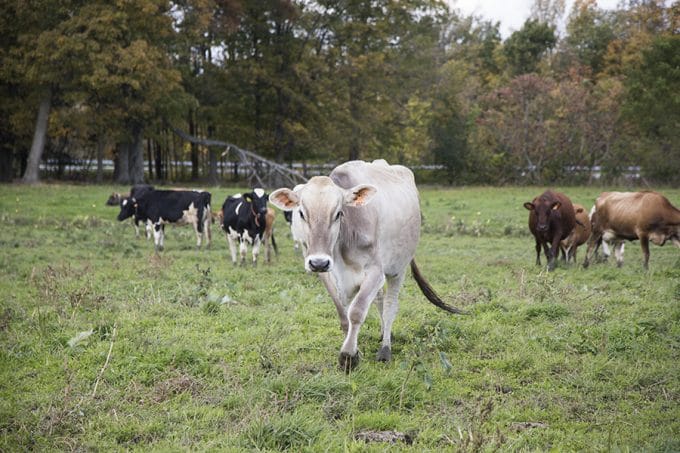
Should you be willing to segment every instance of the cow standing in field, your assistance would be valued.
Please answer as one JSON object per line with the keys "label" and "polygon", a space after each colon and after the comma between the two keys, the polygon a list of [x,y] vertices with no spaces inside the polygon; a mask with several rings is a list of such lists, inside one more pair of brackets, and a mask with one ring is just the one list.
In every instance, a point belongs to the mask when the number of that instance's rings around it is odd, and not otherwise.
{"label": "cow standing in field", "polygon": [[[223,228],[226,234],[233,264],[237,266],[237,242],[239,246],[239,250],[241,265],[245,264],[248,243],[252,246],[252,264],[256,266],[260,247],[264,241],[267,224],[267,206],[268,196],[262,188],[256,188],[252,192],[230,196],[225,201],[222,208],[223,214]],[[267,249],[268,244],[265,244],[265,254]]]}
{"label": "cow standing in field", "polygon": [[265,259],[267,263],[271,263],[271,249],[273,248],[276,255],[278,255],[278,247],[277,247],[274,235],[274,226],[276,215],[273,209],[268,207],[265,218],[265,230],[263,236],[263,241],[265,248]]}
{"label": "cow standing in field", "polygon": [[[301,234],[300,229],[300,220],[297,214],[297,208],[289,211],[283,211],[284,217],[286,221],[289,225],[291,230],[291,235],[295,252],[301,251],[304,256],[306,250],[300,248],[303,247],[302,243],[300,239]],[[297,191],[304,186],[301,184],[294,186],[293,191]]]}
{"label": "cow standing in field", "polygon": [[107,205],[108,205],[116,200],[121,210],[117,218],[120,222],[131,217],[135,231],[135,237],[139,238],[139,223],[142,222],[145,226],[147,240],[151,237],[152,231],[150,224],[148,224],[147,219],[139,216],[136,209],[127,206],[131,201],[131,199],[139,199],[145,194],[155,189],[152,185],[144,184],[137,184],[132,187],[129,194],[123,195],[116,193],[112,194],[107,201]]}
{"label": "cow standing in field", "polygon": [[121,211],[119,218],[133,215],[146,221],[153,228],[154,242],[156,251],[162,251],[164,247],[164,228],[166,224],[184,225],[189,223],[193,226],[197,239],[197,247],[201,246],[203,238],[208,246],[210,245],[211,235],[210,229],[211,219],[211,193],[204,191],[163,190],[151,190],[138,197],[130,197],[125,205],[121,204]]}
{"label": "cow standing in field", "polygon": [[[593,215],[593,232],[591,236],[583,265],[587,268],[593,252],[602,241],[615,241],[616,260],[619,267],[623,265],[623,240],[635,240],[639,238],[644,258],[643,267],[648,270],[649,254],[649,241],[662,247],[669,239],[680,249],[680,211],[672,205],[668,199],[659,193],[651,191],[641,192],[604,192],[596,199]],[[620,243],[620,252],[617,248]]]}
{"label": "cow standing in field", "polygon": [[348,162],[335,168],[329,176],[314,177],[296,190],[281,188],[271,193],[270,200],[275,206],[287,211],[293,211],[293,224],[303,245],[305,270],[318,274],[335,304],[340,320],[341,327],[346,334],[339,356],[339,366],[348,372],[359,363],[359,353],[357,343],[359,331],[366,317],[370,304],[375,302],[381,318],[382,344],[376,358],[380,361],[389,361],[391,357],[391,331],[398,309],[398,297],[409,263],[414,277],[420,289],[431,303],[449,312],[460,313],[458,309],[443,303],[417,269],[414,256],[419,239],[421,218],[418,194],[412,171],[400,165],[389,165],[383,159],[372,163],[357,161]]}
{"label": "cow standing in field", "polygon": [[540,265],[540,259],[541,245],[544,249],[549,271],[554,270],[559,250],[560,242],[566,238],[574,228],[576,224],[574,208],[569,198],[561,193],[548,190],[530,202],[524,203],[524,207],[530,211],[529,220],[529,228],[535,239],[536,245],[536,264]]}
{"label": "cow standing in field", "polygon": [[576,262],[577,248],[582,244],[586,243],[591,233],[591,224],[588,214],[583,206],[575,203],[573,206],[575,213],[576,224],[573,229],[569,234],[561,243],[562,252],[567,262],[571,261]]}

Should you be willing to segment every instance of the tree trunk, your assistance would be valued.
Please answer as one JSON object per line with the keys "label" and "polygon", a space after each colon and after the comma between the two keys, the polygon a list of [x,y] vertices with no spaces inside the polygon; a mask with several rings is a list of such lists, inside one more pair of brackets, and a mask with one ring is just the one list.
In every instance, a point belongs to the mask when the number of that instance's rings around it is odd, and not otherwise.
{"label": "tree trunk", "polygon": [[162,150],[161,146],[160,141],[154,141],[154,155],[155,167],[156,177],[158,181],[163,181],[163,169]]}
{"label": "tree trunk", "polygon": [[51,105],[51,100],[52,94],[50,89],[41,101],[36,122],[35,130],[32,144],[27,163],[26,170],[23,177],[23,182],[31,184],[39,182],[39,166],[45,145],[48,126],[48,122]]}
{"label": "tree trunk", "polygon": [[[218,150],[213,147],[209,147],[209,180],[210,184],[214,185],[218,185],[217,162]],[[212,138],[213,132],[213,127],[209,126],[207,130],[208,134],[208,139]]]}
{"label": "tree trunk", "polygon": [[13,166],[13,151],[11,147],[6,145],[7,141],[0,145],[0,182],[11,182],[14,175]]}
{"label": "tree trunk", "polygon": [[106,140],[102,133],[100,134],[97,140],[96,149],[97,166],[96,177],[96,183],[100,184],[103,183],[103,162],[104,154],[106,146]]}
{"label": "tree trunk", "polygon": [[130,143],[119,143],[117,148],[118,148],[116,160],[115,182],[119,184],[127,185],[130,183],[129,160],[129,151]]}
{"label": "tree trunk", "polygon": [[[198,145],[194,143],[191,143],[191,162],[192,166],[191,173],[191,177],[192,181],[198,180],[199,174],[198,149]],[[196,134],[196,125],[194,119],[193,112],[189,112],[189,124],[190,134],[195,137]]]}
{"label": "tree trunk", "polygon": [[130,179],[132,184],[141,184],[145,182],[144,171],[144,158],[143,135],[143,128],[140,126],[134,126],[133,131],[132,142],[129,147],[130,153],[129,161],[130,169]]}
{"label": "tree trunk", "polygon": [[153,140],[149,138],[148,140],[147,138],[147,158],[148,166],[149,180],[153,180],[154,169],[153,166],[154,162],[152,149],[153,147]]}

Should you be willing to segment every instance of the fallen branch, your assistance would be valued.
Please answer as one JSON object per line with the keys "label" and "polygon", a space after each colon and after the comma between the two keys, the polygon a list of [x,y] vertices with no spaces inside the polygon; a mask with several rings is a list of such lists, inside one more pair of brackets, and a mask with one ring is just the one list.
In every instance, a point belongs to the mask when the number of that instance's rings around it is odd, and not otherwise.
{"label": "fallen branch", "polygon": [[[298,172],[276,162],[267,159],[253,152],[241,148],[231,143],[218,140],[195,137],[176,127],[170,126],[174,133],[188,142],[204,146],[211,146],[222,147],[226,149],[224,154],[235,153],[241,162],[251,168],[252,172],[249,176],[258,185],[263,187],[267,185],[272,186],[279,182],[274,178],[278,177],[283,178],[284,182],[292,187],[299,183],[303,183],[308,182],[306,178]],[[257,170],[261,166],[264,170],[260,175]]]}

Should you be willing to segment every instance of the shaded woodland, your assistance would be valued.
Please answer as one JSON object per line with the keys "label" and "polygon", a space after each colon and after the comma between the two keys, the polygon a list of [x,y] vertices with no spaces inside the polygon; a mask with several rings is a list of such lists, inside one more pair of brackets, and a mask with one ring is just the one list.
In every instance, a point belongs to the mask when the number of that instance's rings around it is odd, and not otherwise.
{"label": "shaded woodland", "polygon": [[[601,10],[594,0],[579,0],[566,12],[563,0],[537,0],[525,25],[503,40],[499,25],[483,17],[465,16],[445,2],[433,0],[320,0],[316,1],[246,0],[0,0],[0,91],[0,180],[34,182],[51,177],[118,183],[194,181],[215,184],[238,179],[238,157],[223,146],[207,146],[185,140],[176,130],[204,141],[225,141],[284,165],[313,165],[377,158],[429,170],[422,176],[426,181],[451,184],[511,184],[586,183],[632,179],[668,184],[680,184],[680,4],[653,0],[624,0],[616,10]],[[77,173],[65,170],[77,163]]]}

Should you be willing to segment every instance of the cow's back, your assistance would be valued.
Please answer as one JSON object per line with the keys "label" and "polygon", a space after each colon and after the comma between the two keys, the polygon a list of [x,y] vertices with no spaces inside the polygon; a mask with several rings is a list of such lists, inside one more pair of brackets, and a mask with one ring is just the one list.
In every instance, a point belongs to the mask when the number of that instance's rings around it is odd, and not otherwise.
{"label": "cow's back", "polygon": [[611,230],[619,236],[630,239],[636,238],[641,232],[656,228],[660,226],[676,225],[680,224],[680,211],[672,205],[666,197],[656,192],[648,191],[641,192],[603,192],[596,200],[596,206],[598,229],[605,231]]}
{"label": "cow's back", "polygon": [[339,186],[348,189],[360,184],[369,184],[377,187],[377,192],[371,201],[365,206],[355,208],[349,207],[345,208],[346,223],[356,230],[360,230],[365,240],[369,240],[375,245],[386,274],[399,274],[413,257],[419,240],[421,219],[418,193],[413,174],[408,168],[400,165],[388,165],[383,159],[370,163],[359,161],[351,161],[336,167],[329,177]]}

